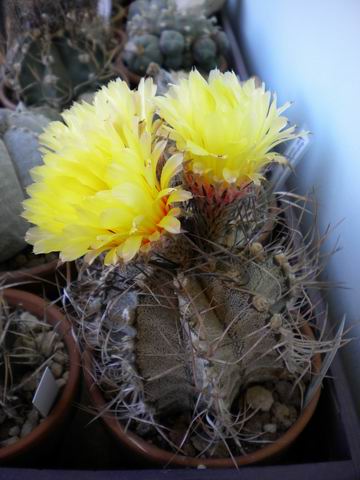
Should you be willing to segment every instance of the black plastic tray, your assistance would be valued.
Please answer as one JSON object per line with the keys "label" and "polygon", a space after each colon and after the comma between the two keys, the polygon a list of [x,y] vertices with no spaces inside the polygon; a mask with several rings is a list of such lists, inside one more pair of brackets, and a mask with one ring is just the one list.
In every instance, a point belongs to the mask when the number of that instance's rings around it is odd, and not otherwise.
{"label": "black plastic tray", "polygon": [[[314,416],[308,426],[296,442],[283,456],[272,461],[272,463],[224,470],[168,469],[150,469],[133,459],[115,443],[103,426],[101,420],[92,421],[92,415],[83,410],[76,409],[71,422],[65,427],[66,431],[52,455],[40,453],[40,457],[30,459],[21,465],[14,463],[13,467],[0,468],[0,480],[25,480],[29,479],[46,480],[104,480],[193,480],[197,479],[218,480],[259,480],[298,479],[313,478],[317,480],[360,480],[360,427],[341,362],[341,357],[337,355],[332,365],[329,376],[325,381],[319,404]],[[247,78],[247,73],[240,49],[228,19],[225,15],[222,20],[231,44],[231,64],[242,80]],[[317,310],[321,322],[322,307],[320,303]],[[84,392],[80,402],[83,406],[87,401]]]}

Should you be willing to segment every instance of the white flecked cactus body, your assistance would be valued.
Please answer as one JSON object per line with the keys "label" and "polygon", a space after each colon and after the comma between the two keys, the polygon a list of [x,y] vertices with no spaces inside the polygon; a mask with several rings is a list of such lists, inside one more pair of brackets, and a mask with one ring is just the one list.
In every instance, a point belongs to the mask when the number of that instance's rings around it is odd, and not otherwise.
{"label": "white flecked cactus body", "polygon": [[25,189],[32,181],[28,170],[41,163],[41,156],[39,149],[38,136],[50,121],[57,118],[57,113],[49,108],[28,110],[20,108],[16,111],[5,109],[0,109],[0,229],[0,261],[4,261],[10,258],[24,248],[26,244],[24,239],[25,233],[28,228],[28,224],[20,215],[22,211],[21,203],[25,198]]}
{"label": "white flecked cactus body", "polygon": [[[163,270],[155,266],[105,267],[99,262],[92,266],[83,266],[78,282],[69,293],[74,305],[79,305],[81,327],[85,342],[94,349],[95,380],[111,404],[117,420],[132,424],[132,428],[140,435],[149,435],[154,425],[165,425],[162,435],[166,438],[169,418],[187,422],[187,434],[199,451],[208,444],[219,447],[225,438],[242,438],[246,431],[248,397],[252,391],[264,390],[274,400],[265,387],[282,382],[295,390],[300,381],[302,389],[306,388],[303,380],[310,371],[314,352],[321,351],[322,344],[301,333],[305,322],[302,316],[304,304],[304,265],[296,252],[279,241],[266,248],[257,241],[232,253],[225,250],[216,260],[209,255],[208,263],[195,258],[191,268]],[[292,411],[292,420],[287,424],[286,429],[296,420],[301,408],[299,401]]]}

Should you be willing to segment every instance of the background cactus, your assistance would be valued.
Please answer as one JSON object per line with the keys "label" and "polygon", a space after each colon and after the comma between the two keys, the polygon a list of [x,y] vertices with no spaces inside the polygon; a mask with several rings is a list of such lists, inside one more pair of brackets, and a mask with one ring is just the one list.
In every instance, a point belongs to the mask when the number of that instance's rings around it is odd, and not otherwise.
{"label": "background cactus", "polygon": [[163,57],[159,47],[159,41],[157,36],[149,34],[144,34],[142,35],[134,36],[131,40],[127,42],[126,47],[123,53],[123,58],[131,67],[134,72],[141,74],[145,74],[150,63],[162,64],[163,60]]}
{"label": "background cactus", "polygon": [[29,224],[20,217],[22,209],[21,203],[25,197],[25,188],[32,182],[29,171],[32,167],[41,164],[42,160],[39,150],[38,136],[51,120],[59,119],[58,113],[46,107],[36,108],[27,110],[20,107],[17,111],[13,111],[6,109],[0,109],[0,196],[1,200],[0,219],[0,262],[10,258],[26,246],[24,237]]}
{"label": "background cactus", "polygon": [[312,359],[315,353],[337,349],[338,339],[324,337],[325,330],[320,330],[317,340],[304,333],[303,326],[309,324],[316,329],[314,307],[309,296],[309,286],[318,287],[315,281],[319,268],[317,246],[308,247],[300,240],[298,228],[281,225],[273,234],[271,241],[266,245],[251,241],[234,252],[216,244],[206,252],[196,248],[197,254],[190,267],[159,269],[156,264],[104,267],[99,259],[91,267],[80,262],[79,280],[65,292],[77,314],[83,342],[94,350],[94,375],[114,415],[131,429],[160,446],[186,455],[212,457],[239,455],[258,448],[258,440],[273,441],[294,423],[303,408],[312,372]]}
{"label": "background cactus", "polygon": [[[178,9],[176,3],[172,0],[166,2],[159,0],[135,0],[129,7],[127,27],[128,40],[123,51],[123,59],[131,71],[141,75],[145,74],[150,63],[153,62],[170,70],[188,69],[195,65],[203,71],[207,72],[221,63],[221,56],[226,55],[228,45],[225,33],[221,31],[214,17],[208,19],[204,15],[190,16]],[[144,40],[144,35],[151,35],[151,40],[145,47]]]}
{"label": "background cactus", "polygon": [[39,105],[46,104],[59,109],[69,105],[71,101],[87,90],[93,90],[116,75],[113,59],[121,49],[118,41],[112,34],[112,30],[92,9],[79,6],[70,10],[58,8],[56,20],[45,11],[41,13],[41,22],[34,22],[11,40],[7,41],[6,50],[6,58],[2,73],[7,85],[13,89],[16,98],[22,100],[28,105]]}

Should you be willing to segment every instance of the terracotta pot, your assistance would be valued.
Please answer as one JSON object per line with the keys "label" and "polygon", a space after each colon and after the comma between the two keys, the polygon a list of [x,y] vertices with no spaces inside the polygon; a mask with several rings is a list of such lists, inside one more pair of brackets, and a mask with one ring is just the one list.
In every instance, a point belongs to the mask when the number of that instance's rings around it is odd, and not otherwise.
{"label": "terracotta pot", "polygon": [[75,270],[73,267],[73,262],[61,264],[58,259],[53,261],[29,268],[0,272],[0,286],[5,286],[19,288],[43,296],[44,292],[48,298],[53,299],[57,298],[59,294],[59,287],[63,286],[72,279],[75,274]]}
{"label": "terracotta pot", "polygon": [[4,284],[7,285],[11,283],[20,282],[36,281],[40,279],[46,279],[54,276],[56,270],[59,262],[58,260],[53,260],[53,261],[36,266],[35,267],[22,269],[5,271],[6,272],[0,272],[0,284]]}
{"label": "terracotta pot", "polygon": [[69,357],[69,377],[67,382],[50,413],[46,419],[41,423],[29,434],[12,445],[0,448],[0,462],[8,462],[14,458],[31,452],[37,447],[41,445],[51,436],[55,435],[57,430],[62,426],[68,414],[70,413],[73,401],[77,392],[80,374],[80,357],[78,347],[74,338],[71,325],[57,307],[48,304],[41,298],[30,293],[14,289],[4,289],[3,295],[9,305],[13,307],[20,306],[25,310],[38,317],[43,318],[45,312],[47,322],[57,328],[66,346]]}
{"label": "terracotta pot", "polygon": [[[208,459],[188,457],[167,451],[149,443],[137,435],[130,431],[126,431],[123,425],[110,413],[102,414],[101,417],[107,427],[118,442],[136,455],[154,464],[160,464],[164,466],[197,467],[201,465],[211,468],[234,468],[234,461],[238,466],[258,463],[267,460],[277,456],[287,450],[305,428],[313,415],[319,400],[321,387],[319,387],[310,402],[302,412],[300,416],[287,432],[274,442],[254,452],[241,456],[230,458],[214,458]],[[92,372],[92,354],[90,350],[86,350],[83,355],[83,367],[85,379],[92,401],[98,412],[102,412],[106,404],[101,391],[94,383]],[[318,354],[313,357],[313,367],[315,372],[319,372],[321,365],[321,356]],[[310,327],[306,325],[303,330],[306,335],[313,338],[313,333]]]}

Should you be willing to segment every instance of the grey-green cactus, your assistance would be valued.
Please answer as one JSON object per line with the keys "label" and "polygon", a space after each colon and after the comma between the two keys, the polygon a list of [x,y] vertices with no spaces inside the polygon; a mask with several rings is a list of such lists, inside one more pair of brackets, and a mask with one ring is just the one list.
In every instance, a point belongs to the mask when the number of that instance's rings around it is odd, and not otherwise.
{"label": "grey-green cactus", "polygon": [[[216,23],[216,18],[209,19],[202,15],[198,16],[190,16],[178,10],[175,0],[164,2],[160,0],[137,0],[130,5],[127,26],[128,41],[123,52],[123,59],[130,70],[143,76],[151,62],[172,70],[188,69],[195,65],[205,73],[220,64],[221,56],[226,55],[227,47],[227,40],[225,34]],[[156,36],[160,42],[150,56],[143,45],[137,46],[139,42],[138,38],[146,35]],[[160,56],[157,49],[160,48]],[[158,59],[154,60],[156,55]]]}
{"label": "grey-green cactus", "polygon": [[211,38],[203,36],[205,37],[200,37],[194,42],[193,49],[194,60],[199,66],[205,70],[210,70],[216,66],[216,57],[217,47],[214,41]]}
{"label": "grey-green cactus", "polygon": [[244,454],[258,448],[257,441],[259,437],[267,441],[274,441],[296,421],[304,405],[304,398],[312,373],[312,360],[316,352],[336,350],[340,338],[314,338],[304,328],[309,324],[316,328],[314,310],[307,290],[314,282],[318,269],[317,254],[303,243],[296,247],[299,232],[283,226],[267,246],[252,240],[233,252],[217,244],[208,252],[196,250],[199,255],[192,258],[191,267],[159,268],[156,263],[103,267],[101,259],[91,266],[80,263],[79,278],[66,294],[76,309],[83,341],[94,350],[93,375],[118,420],[136,433],[173,452],[201,458]]}
{"label": "grey-green cactus", "polygon": [[132,39],[128,41],[124,48],[123,57],[126,62],[132,70],[138,74],[144,75],[150,63],[162,64],[163,59],[159,44],[159,40],[157,36],[149,34],[143,34],[141,35],[132,37]]}
{"label": "grey-green cactus", "polygon": [[112,37],[112,30],[98,17],[88,12],[74,11],[65,12],[62,19],[58,21],[57,28],[51,28],[51,19],[45,18],[39,28],[26,29],[13,40],[7,47],[6,57],[2,72],[8,86],[13,90],[15,99],[23,101],[27,106],[47,104],[55,108],[61,109],[67,106],[82,93],[95,88],[116,75],[114,68],[113,58],[120,49],[117,40]]}
{"label": "grey-green cactus", "polygon": [[28,223],[20,217],[22,210],[21,202],[25,199],[25,188],[32,182],[29,170],[42,162],[39,147],[38,136],[51,120],[59,119],[57,113],[49,108],[37,108],[28,110],[20,108],[15,111],[0,108],[0,199],[0,261],[4,261],[10,258],[24,248],[26,244],[24,239],[25,233],[28,228]]}
{"label": "grey-green cactus", "polygon": [[183,56],[180,54],[176,55],[167,55],[164,60],[164,67],[169,70],[173,70],[178,71],[176,70],[182,69],[181,68],[183,64]]}
{"label": "grey-green cactus", "polygon": [[185,39],[181,33],[174,30],[164,30],[160,36],[160,40],[159,45],[161,50],[163,54],[168,56],[172,55],[176,56],[182,54],[185,46]]}

